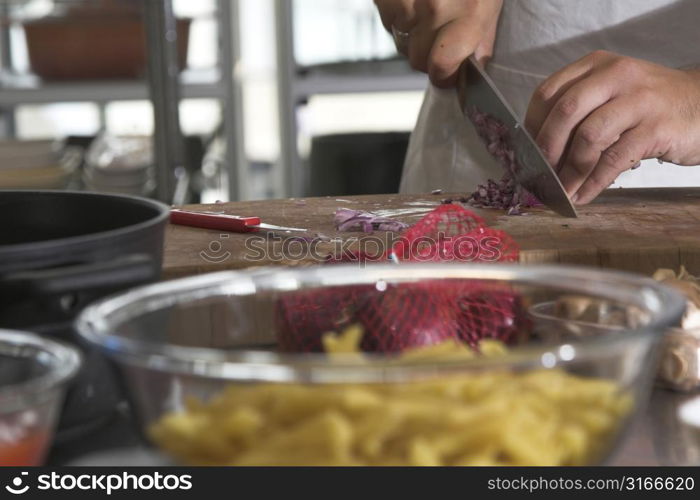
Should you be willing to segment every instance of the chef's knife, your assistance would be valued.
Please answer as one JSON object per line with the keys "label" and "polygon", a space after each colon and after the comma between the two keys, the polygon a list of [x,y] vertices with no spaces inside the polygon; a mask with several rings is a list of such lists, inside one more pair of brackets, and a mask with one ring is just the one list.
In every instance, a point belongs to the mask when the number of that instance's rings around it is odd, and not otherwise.
{"label": "chef's knife", "polygon": [[519,166],[513,174],[517,183],[532,194],[546,206],[562,216],[577,217],[576,210],[554,170],[549,164],[532,138],[522,125],[514,112],[493,82],[473,56],[465,61],[460,69],[458,89],[460,105],[465,116],[471,120],[470,115],[476,110],[496,118],[506,126],[510,133],[510,140]]}

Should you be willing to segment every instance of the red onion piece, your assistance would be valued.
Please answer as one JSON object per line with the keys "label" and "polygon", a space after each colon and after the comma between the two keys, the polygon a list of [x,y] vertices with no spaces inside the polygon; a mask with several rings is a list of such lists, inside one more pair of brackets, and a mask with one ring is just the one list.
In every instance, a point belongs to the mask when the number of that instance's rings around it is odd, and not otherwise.
{"label": "red onion piece", "polygon": [[375,231],[400,232],[408,228],[408,224],[403,223],[386,217],[381,217],[371,213],[348,209],[338,209],[335,214],[335,221],[336,229],[341,232],[359,231],[367,233],[371,233]]}

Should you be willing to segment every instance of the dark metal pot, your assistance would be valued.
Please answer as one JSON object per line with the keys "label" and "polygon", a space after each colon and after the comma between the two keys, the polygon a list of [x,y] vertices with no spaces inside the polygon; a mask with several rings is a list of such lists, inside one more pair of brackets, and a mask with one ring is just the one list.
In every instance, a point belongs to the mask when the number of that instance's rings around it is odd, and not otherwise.
{"label": "dark metal pot", "polygon": [[[0,191],[0,327],[28,330],[53,338],[80,345],[72,324],[77,313],[87,304],[101,297],[159,279],[162,262],[164,233],[170,209],[162,203],[136,197],[76,192],[38,191]],[[99,354],[82,345],[85,357],[84,366],[69,389],[59,425],[58,440],[69,437],[111,415],[122,397],[111,368]]]}

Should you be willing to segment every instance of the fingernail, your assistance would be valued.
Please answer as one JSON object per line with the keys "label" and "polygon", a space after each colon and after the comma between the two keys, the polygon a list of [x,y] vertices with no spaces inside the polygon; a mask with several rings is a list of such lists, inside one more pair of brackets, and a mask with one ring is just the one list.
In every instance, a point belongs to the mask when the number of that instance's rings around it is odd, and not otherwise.
{"label": "fingernail", "polygon": [[571,197],[571,201],[573,204],[577,204],[579,200],[579,195],[580,194],[576,193]]}

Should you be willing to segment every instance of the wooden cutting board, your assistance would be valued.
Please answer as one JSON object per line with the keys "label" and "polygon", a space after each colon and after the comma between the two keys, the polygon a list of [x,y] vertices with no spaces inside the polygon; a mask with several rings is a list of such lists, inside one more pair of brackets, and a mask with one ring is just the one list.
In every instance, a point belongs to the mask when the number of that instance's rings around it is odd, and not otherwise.
{"label": "wooden cutting board", "polygon": [[[521,261],[525,263],[565,263],[631,271],[649,274],[662,267],[677,269],[683,263],[691,273],[700,274],[700,188],[686,189],[616,189],[607,191],[592,205],[581,208],[578,220],[562,218],[545,209],[531,209],[525,217],[506,217],[502,211],[471,209],[486,219],[489,225],[508,232],[521,246]],[[330,243],[320,244],[315,255],[309,255],[299,243],[293,244],[252,239],[250,235],[235,234],[171,225],[166,232],[164,278],[168,279],[210,272],[270,265],[307,265],[322,261],[325,256],[343,249]],[[335,233],[332,216],[339,207],[386,214],[408,223],[414,223],[450,195],[382,195],[375,196],[313,198],[302,200],[280,200],[206,205],[187,207],[196,210],[214,210],[242,216],[258,216],[270,224],[305,228],[331,237],[339,236],[345,240],[367,237],[354,233]],[[386,241],[384,233],[376,233],[371,243]]]}

